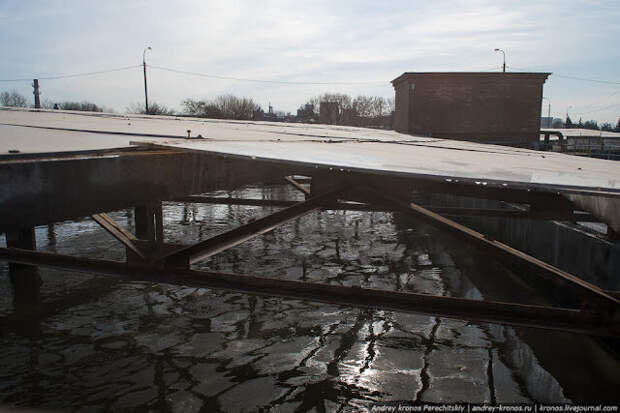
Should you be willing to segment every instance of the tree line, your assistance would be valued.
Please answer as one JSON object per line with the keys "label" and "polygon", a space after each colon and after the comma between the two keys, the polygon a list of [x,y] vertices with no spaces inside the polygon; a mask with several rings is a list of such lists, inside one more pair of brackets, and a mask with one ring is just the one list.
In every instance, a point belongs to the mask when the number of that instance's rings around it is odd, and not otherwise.
{"label": "tree line", "polygon": [[[182,111],[178,112],[156,102],[149,103],[148,114],[186,116],[222,119],[245,120],[269,120],[315,122],[345,125],[385,127],[391,127],[391,119],[394,109],[394,99],[388,99],[378,96],[366,96],[362,95],[355,97],[339,93],[325,93],[311,98],[298,108],[296,115],[283,115],[276,113],[265,113],[259,104],[249,97],[240,97],[230,94],[221,95],[209,100],[186,99],[181,102]],[[79,102],[67,101],[55,103],[46,98],[41,104],[42,108],[68,110],[102,112],[110,110],[91,102],[85,101]],[[620,118],[616,125],[606,122],[600,125],[594,120],[574,122],[567,116],[565,122],[559,121],[554,122],[553,127],[576,128],[620,132]],[[0,106],[29,107],[26,97],[14,90],[0,92]],[[127,113],[146,114],[147,110],[142,103],[135,103],[126,108]]]}
{"label": "tree line", "polygon": [[620,132],[620,117],[615,127],[612,123],[606,122],[602,123],[599,127],[597,121],[593,120],[584,121],[580,118],[578,123],[573,123],[570,117],[568,115],[563,125],[558,125],[553,127],[559,127],[561,126],[568,129],[574,129],[572,128],[583,129],[595,130],[608,131],[615,131]]}
{"label": "tree line", "polygon": [[[326,93],[309,99],[298,110],[296,115],[286,114],[279,112],[266,114],[260,105],[251,98],[247,97],[240,97],[230,94],[221,95],[211,99],[186,99],[181,102],[182,112],[177,112],[157,102],[150,103],[148,109],[141,103],[134,103],[126,108],[126,112],[140,114],[190,116],[220,119],[247,120],[279,120],[317,122],[321,120],[321,106],[329,108],[328,116],[330,123],[341,124],[350,124],[360,118],[371,119],[389,116],[394,109],[394,100],[376,96],[362,96],[352,97],[346,94],[332,93]],[[102,112],[104,108],[88,101],[78,102],[67,101],[55,103],[48,99],[41,103],[41,108],[86,111]],[[15,91],[0,93],[0,105],[7,106],[25,107],[29,106],[25,97]]]}
{"label": "tree line", "polygon": [[[94,103],[86,101],[78,102],[72,101],[56,102],[56,103],[48,99],[44,99],[41,103],[41,107],[47,109],[54,109],[97,112],[103,112],[105,108]],[[25,107],[33,106],[28,104],[26,97],[14,90],[12,91],[5,91],[0,93],[0,106]]]}

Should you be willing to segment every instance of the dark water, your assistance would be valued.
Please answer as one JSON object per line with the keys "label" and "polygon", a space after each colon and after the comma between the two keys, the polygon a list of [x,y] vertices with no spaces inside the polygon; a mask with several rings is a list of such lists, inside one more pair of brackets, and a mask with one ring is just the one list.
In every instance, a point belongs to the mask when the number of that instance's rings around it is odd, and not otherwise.
{"label": "dark water", "polygon": [[[0,336],[0,398],[2,405],[76,411],[131,410],[175,411],[222,411],[329,412],[368,411],[375,402],[395,401],[540,402],[565,403],[616,397],[614,383],[583,353],[589,342],[578,336],[386,311],[363,310],[341,306],[155,283],[130,282],[110,277],[40,268],[42,282],[40,300],[46,314],[34,316],[13,300],[7,264],[0,264],[0,317],[15,313],[24,319]],[[195,266],[199,268],[306,281],[473,298],[505,298],[496,278],[509,270],[425,226],[388,213],[320,211],[301,218]],[[190,244],[276,210],[271,208],[164,203],[166,241]],[[38,249],[66,254],[120,260],[124,259],[124,248],[89,219],[36,228]],[[289,199],[299,196],[286,186],[249,187],[230,195],[257,198]],[[132,211],[111,213],[115,220],[132,231]],[[617,365],[600,356],[610,377],[618,376]]]}

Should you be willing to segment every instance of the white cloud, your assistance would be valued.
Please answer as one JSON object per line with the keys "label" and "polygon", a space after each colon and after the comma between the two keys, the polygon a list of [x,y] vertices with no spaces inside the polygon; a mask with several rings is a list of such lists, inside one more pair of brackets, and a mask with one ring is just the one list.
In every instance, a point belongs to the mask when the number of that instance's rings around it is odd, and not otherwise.
{"label": "white cloud", "polygon": [[[141,52],[148,44],[154,48],[147,56],[148,64],[189,71],[244,78],[308,81],[354,81],[385,80],[386,84],[375,86],[287,86],[217,80],[149,70],[152,99],[177,108],[184,97],[208,97],[227,92],[252,96],[265,105],[270,99],[277,109],[293,111],[308,98],[327,90],[388,96],[393,94],[389,81],[405,71],[483,70],[501,66],[501,56],[492,50],[496,47],[506,49],[508,66],[596,78],[620,79],[618,47],[620,11],[615,0],[594,2],[486,1],[453,1],[331,2],[255,2],[157,1],[105,2],[51,1],[39,3],[5,2],[0,6],[0,36],[6,40],[0,67],[0,78],[16,78],[90,71],[141,63]],[[141,70],[82,78],[41,82],[49,99],[91,100],[120,110],[143,98]],[[545,92],[552,100],[552,108],[563,114],[566,107],[587,97],[589,101],[612,94],[613,87],[596,87],[592,84],[551,78]],[[618,112],[612,109],[591,115],[601,120],[615,120]],[[18,85],[0,84],[0,90],[17,86],[22,93],[30,93],[28,82]]]}

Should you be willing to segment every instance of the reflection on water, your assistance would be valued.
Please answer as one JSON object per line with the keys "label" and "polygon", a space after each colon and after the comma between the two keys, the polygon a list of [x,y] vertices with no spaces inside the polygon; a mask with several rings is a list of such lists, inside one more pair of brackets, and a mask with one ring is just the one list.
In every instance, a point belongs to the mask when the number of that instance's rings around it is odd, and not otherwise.
{"label": "reflection on water", "polygon": [[[36,329],[14,328],[0,336],[0,395],[4,404],[82,411],[130,409],[172,411],[244,411],[270,407],[277,411],[365,411],[376,401],[567,402],[560,377],[552,377],[514,328],[396,312],[367,310],[288,299],[255,296],[223,291],[139,282],[42,268],[40,299],[47,312],[42,316],[24,316],[22,324],[36,325]],[[321,211],[297,219],[272,232],[198,264],[198,268],[298,280],[483,299],[484,295],[466,275],[483,270],[476,262],[456,265],[458,252],[449,248],[435,232],[414,222],[409,228],[395,223],[392,213]],[[273,212],[273,208],[166,203],[164,207],[166,242],[188,244]],[[89,219],[36,229],[38,248],[67,254],[121,260],[125,255],[119,244]],[[236,190],[231,196],[286,199],[298,196],[286,186]],[[15,313],[6,265],[2,264],[0,314]],[[132,231],[132,211],[120,211],[110,215],[119,223]]]}

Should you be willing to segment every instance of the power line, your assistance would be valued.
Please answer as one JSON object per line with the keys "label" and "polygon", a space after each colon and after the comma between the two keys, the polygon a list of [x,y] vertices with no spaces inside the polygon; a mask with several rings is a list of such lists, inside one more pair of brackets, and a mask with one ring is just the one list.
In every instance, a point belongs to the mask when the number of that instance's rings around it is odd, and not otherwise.
{"label": "power line", "polygon": [[367,84],[372,84],[387,83],[387,81],[370,81],[348,82],[322,82],[300,81],[292,81],[270,80],[261,79],[241,78],[217,75],[194,72],[180,70],[157,66],[150,65],[149,68],[156,69],[176,73],[188,75],[227,80],[240,81],[263,83],[302,85],[344,85]]}
{"label": "power line", "polygon": [[577,112],[579,111],[573,112],[580,115],[598,112],[602,111],[618,106],[620,106],[620,103],[616,103],[608,106],[604,107],[594,110],[587,111],[583,112]]}
{"label": "power line", "polygon": [[[328,82],[304,81],[291,81],[269,80],[262,79],[242,78],[210,74],[174,69],[158,66],[149,65],[148,67],[155,69],[176,73],[188,75],[227,80],[266,83],[284,84],[315,85],[346,85],[369,84],[380,84],[389,83],[389,81],[380,80],[372,81],[358,81],[348,82],[344,81]],[[498,67],[493,67],[475,71],[482,72],[492,71],[498,69]]]}
{"label": "power line", "polygon": [[[344,81],[328,82],[304,81],[290,81],[242,78],[180,70],[159,66],[154,66],[150,65],[149,68],[181,74],[226,80],[253,82],[261,83],[284,84],[315,85],[345,85],[368,84],[376,84],[385,83],[388,81],[360,81],[348,82]],[[27,78],[5,79],[0,79],[0,82],[13,82],[30,81],[34,78],[41,80],[52,80],[88,76],[116,72],[128,70],[140,67],[143,65],[133,65],[124,67],[97,71],[53,76],[41,77],[32,76]],[[550,75],[558,77],[574,80],[586,81],[607,84],[620,85],[620,82],[614,81],[569,76],[556,73]],[[495,70],[498,68],[496,67],[477,71],[483,72]],[[520,70],[531,70],[512,66],[509,68]]]}
{"label": "power line", "polygon": [[556,76],[561,78],[565,78],[567,79],[585,81],[598,83],[609,84],[620,85],[620,82],[615,81],[601,80],[584,78],[569,76],[557,74],[552,74],[552,76]]}
{"label": "power line", "polygon": [[576,107],[583,110],[584,109],[596,109],[597,107],[601,107],[602,105],[606,105],[609,103],[607,102],[602,102],[620,93],[620,90],[616,90],[611,94],[600,99],[597,102],[593,103],[589,103],[581,105],[577,105]]}
{"label": "power line", "polygon": [[[564,75],[553,72],[551,75],[552,76],[574,80],[586,81],[591,82],[607,84],[611,84],[620,85],[620,82],[616,81],[603,80],[597,79],[593,79],[578,77]],[[509,66],[510,68],[520,70],[529,70],[531,69],[520,68],[512,66]]]}
{"label": "power line", "polygon": [[116,72],[123,71],[140,67],[143,65],[134,65],[130,66],[112,69],[90,72],[71,74],[51,76],[43,77],[38,77],[34,76],[29,78],[13,79],[0,79],[0,82],[11,82],[30,81],[34,78],[41,80],[54,80],[68,78],[87,76]]}

